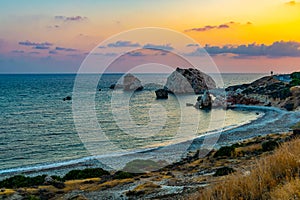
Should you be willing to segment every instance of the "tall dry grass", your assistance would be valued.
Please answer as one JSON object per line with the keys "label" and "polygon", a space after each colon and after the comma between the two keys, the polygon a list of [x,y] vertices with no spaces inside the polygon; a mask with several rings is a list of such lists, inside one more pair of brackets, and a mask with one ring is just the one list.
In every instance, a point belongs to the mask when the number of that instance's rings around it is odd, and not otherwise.
{"label": "tall dry grass", "polygon": [[[241,173],[236,173],[229,175],[225,181],[208,187],[196,194],[192,199],[211,200],[261,200],[278,199],[280,191],[288,191],[293,187],[297,187],[291,182],[296,183],[297,177],[299,177],[300,169],[300,139],[296,139],[282,145],[274,151],[274,154],[265,156],[255,162],[257,163],[250,169],[250,174],[246,175]],[[298,189],[300,192],[300,185]]]}

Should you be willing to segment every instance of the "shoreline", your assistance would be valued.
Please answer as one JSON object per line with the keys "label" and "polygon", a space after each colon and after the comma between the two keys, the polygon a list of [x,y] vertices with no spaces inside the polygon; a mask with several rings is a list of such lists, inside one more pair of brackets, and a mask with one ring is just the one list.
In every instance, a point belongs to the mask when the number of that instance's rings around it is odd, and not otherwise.
{"label": "shoreline", "polygon": [[[0,197],[6,198],[9,197],[38,197],[51,196],[51,199],[94,199],[100,197],[107,199],[169,199],[185,198],[189,199],[200,192],[204,190],[209,186],[224,182],[231,174],[237,172],[231,176],[238,174],[249,175],[254,166],[260,158],[273,154],[280,146],[287,142],[292,142],[300,139],[291,132],[280,134],[271,134],[246,140],[224,147],[226,149],[231,148],[230,152],[221,149],[212,151],[203,158],[199,157],[199,152],[190,155],[179,162],[171,164],[156,171],[133,175],[129,177],[125,176],[118,178],[116,176],[117,172],[110,172],[110,175],[90,175],[86,178],[56,179],[50,183],[42,182],[39,184],[31,186],[24,185],[12,188],[9,186],[3,188],[0,193]],[[14,180],[19,184],[19,178],[15,176]],[[11,181],[5,182],[9,184]]]}
{"label": "shoreline", "polygon": [[[155,148],[132,153],[129,157],[134,157],[139,154],[143,156],[147,153],[151,153],[161,148],[179,149],[180,150],[182,145],[186,145],[186,143],[191,142],[187,151],[192,152],[202,148],[204,140],[215,140],[217,135],[218,140],[210,150],[218,148],[222,146],[229,145],[244,140],[272,133],[280,133],[289,131],[293,122],[300,118],[300,112],[295,111],[291,112],[285,111],[275,107],[255,106],[236,105],[230,109],[250,110],[263,112],[262,116],[261,116],[256,119],[244,124],[225,130],[211,131],[197,137],[192,140]],[[14,175],[21,174],[30,175],[28,176],[39,175],[45,173],[49,175],[62,175],[73,169],[83,169],[89,167],[97,167],[106,168],[98,161],[96,156],[89,156],[87,157],[64,161],[56,163],[42,164],[30,166],[14,168],[0,170],[0,180]],[[272,124],[272,126],[268,126],[268,124]]]}

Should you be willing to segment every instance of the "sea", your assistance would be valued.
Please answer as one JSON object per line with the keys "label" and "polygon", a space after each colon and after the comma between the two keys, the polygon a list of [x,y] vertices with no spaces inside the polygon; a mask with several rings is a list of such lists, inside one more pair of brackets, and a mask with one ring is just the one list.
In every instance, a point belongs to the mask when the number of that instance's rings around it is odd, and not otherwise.
{"label": "sea", "polygon": [[[74,94],[74,85],[78,76],[74,74],[0,74],[0,176],[9,172],[19,172],[40,168],[60,166],[65,164],[76,163],[96,154],[105,155],[123,152],[140,151],[155,147],[174,144],[206,134],[217,129],[229,129],[238,127],[257,119],[260,115],[252,111],[242,110],[227,110],[217,109],[213,111],[198,110],[193,107],[187,107],[186,103],[194,104],[199,95],[183,95],[179,97],[172,95],[166,100],[156,100],[154,91],[166,82],[168,74],[140,74],[139,79],[154,83],[146,85],[143,91],[135,92],[126,92],[121,89],[112,90],[108,87],[122,79],[123,74],[89,74],[81,75],[87,83],[91,80],[98,80],[97,85],[85,91],[91,99],[81,99],[79,95]],[[267,74],[221,74],[224,84],[223,88],[232,85],[249,83]],[[87,106],[86,112],[77,112],[75,101],[81,105]],[[72,97],[71,101],[62,99],[68,96]],[[101,139],[96,137],[101,134]],[[219,124],[214,126],[214,122]]]}

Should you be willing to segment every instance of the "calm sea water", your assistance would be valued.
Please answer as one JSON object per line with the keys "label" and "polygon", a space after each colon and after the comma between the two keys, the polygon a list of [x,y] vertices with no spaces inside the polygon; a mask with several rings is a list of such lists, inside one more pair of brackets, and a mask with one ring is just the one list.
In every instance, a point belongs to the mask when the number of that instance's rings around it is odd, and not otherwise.
{"label": "calm sea water", "polygon": [[[74,82],[76,75],[66,74],[50,74],[48,75],[0,75],[0,173],[6,169],[49,163],[57,163],[82,158],[91,155],[82,142],[95,142],[93,135],[88,135],[88,139],[79,137],[75,127],[72,109],[72,101],[62,101],[65,96],[72,96]],[[184,130],[190,130],[193,124],[197,123],[196,136],[212,130],[215,127],[208,127],[212,117],[212,112],[199,111],[191,107],[180,108],[178,100],[175,96],[171,96],[165,101],[155,101],[154,85],[150,85],[140,92],[128,95],[128,93],[118,90],[111,91],[108,87],[119,79],[121,75],[115,74],[103,75],[98,85],[101,90],[96,92],[95,101],[95,111],[98,122],[108,139],[122,149],[131,150],[163,145],[183,141],[188,137],[183,134],[174,134]],[[256,118],[256,114],[251,112],[228,110],[222,127],[233,127],[247,122]],[[225,86],[250,82],[264,75],[262,74],[222,74]],[[167,75],[153,75],[147,77],[157,84],[164,84]],[[195,103],[197,96],[193,95],[179,97],[185,103]],[[85,75],[88,82],[98,75]],[[129,100],[128,107],[122,103],[127,96]],[[185,123],[180,124],[181,117],[188,119]],[[96,130],[91,130],[87,126],[86,133],[92,133]],[[127,132],[142,137],[129,137]],[[119,119],[129,119],[131,123]],[[214,114],[218,115],[220,111],[216,110]],[[181,109],[188,111],[182,114]],[[104,145],[101,149],[107,149]]]}

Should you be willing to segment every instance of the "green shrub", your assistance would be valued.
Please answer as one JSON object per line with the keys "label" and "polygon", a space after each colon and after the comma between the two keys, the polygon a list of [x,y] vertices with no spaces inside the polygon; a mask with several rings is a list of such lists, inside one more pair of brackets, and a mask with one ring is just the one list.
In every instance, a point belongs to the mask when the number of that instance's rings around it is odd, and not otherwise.
{"label": "green shrub", "polygon": [[300,122],[297,123],[290,128],[294,129],[300,129]]}
{"label": "green shrub", "polygon": [[64,181],[62,180],[64,179],[59,176],[54,175],[50,177],[53,178],[51,179],[58,181]]}
{"label": "green shrub", "polygon": [[290,86],[299,86],[300,84],[300,79],[294,79],[290,82]]}
{"label": "green shrub", "polygon": [[110,173],[108,171],[104,170],[101,168],[85,168],[87,169],[79,170],[72,170],[66,174],[63,178],[63,180],[71,180],[80,179],[93,178],[100,177],[104,175],[109,175]]}
{"label": "green shrub", "polygon": [[224,156],[229,157],[233,156],[233,155],[235,151],[235,147],[233,146],[226,146],[222,147],[215,153],[213,157],[222,157]]}
{"label": "green shrub", "polygon": [[300,85],[300,72],[295,72],[291,74],[292,81],[290,82],[290,86],[295,86]]}
{"label": "green shrub", "polygon": [[27,177],[23,175],[17,175],[12,177],[11,177],[4,180],[0,181],[0,188],[12,188],[29,187],[36,186],[44,184],[44,182],[46,175],[41,175],[33,177]]}
{"label": "green shrub", "polygon": [[138,159],[131,161],[127,163],[125,167],[124,167],[122,171],[126,171],[132,173],[143,173],[147,171],[154,171],[160,168],[161,166],[156,162],[152,160],[147,160]]}
{"label": "green shrub", "polygon": [[274,141],[270,140],[272,141],[266,141],[262,143],[262,149],[264,152],[268,151],[272,151],[273,150],[279,146],[278,142]]}
{"label": "green shrub", "polygon": [[40,200],[40,198],[36,196],[32,195],[30,195],[25,199],[32,200]]}
{"label": "green shrub", "polygon": [[217,169],[217,170],[213,176],[222,176],[230,174],[234,172],[235,172],[235,170],[229,167],[224,167]]}
{"label": "green shrub", "polygon": [[294,79],[300,79],[300,72],[295,72],[291,74],[291,78]]}
{"label": "green shrub", "polygon": [[121,179],[132,178],[136,175],[134,174],[129,172],[121,171],[117,171],[114,175],[113,179]]}

